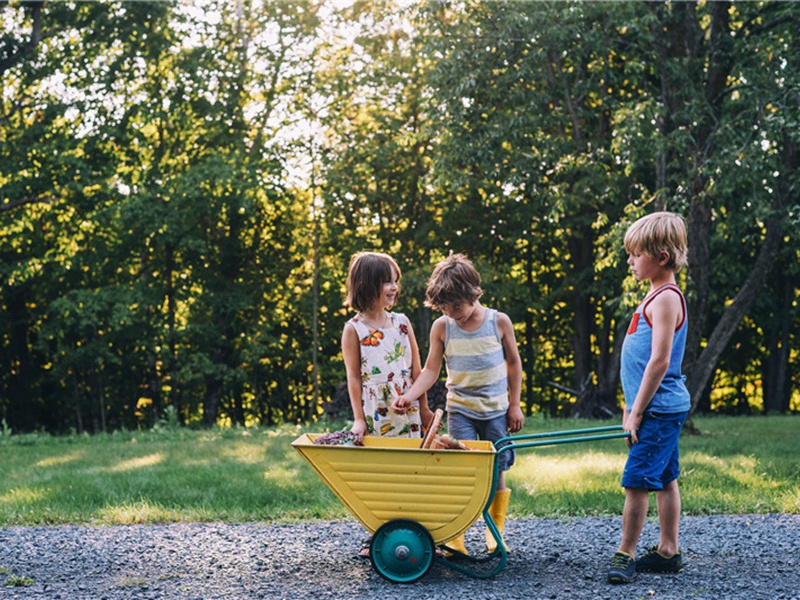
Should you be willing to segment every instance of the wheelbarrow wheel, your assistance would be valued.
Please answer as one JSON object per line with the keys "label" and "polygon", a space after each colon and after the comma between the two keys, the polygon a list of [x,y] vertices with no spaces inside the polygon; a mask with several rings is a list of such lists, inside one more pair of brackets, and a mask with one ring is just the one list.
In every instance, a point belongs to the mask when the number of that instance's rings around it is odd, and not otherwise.
{"label": "wheelbarrow wheel", "polygon": [[432,565],[435,552],[434,540],[428,530],[418,522],[407,519],[395,519],[385,523],[379,527],[373,536],[370,549],[370,557],[373,568],[384,578],[396,583],[411,583],[417,581],[426,574]]}

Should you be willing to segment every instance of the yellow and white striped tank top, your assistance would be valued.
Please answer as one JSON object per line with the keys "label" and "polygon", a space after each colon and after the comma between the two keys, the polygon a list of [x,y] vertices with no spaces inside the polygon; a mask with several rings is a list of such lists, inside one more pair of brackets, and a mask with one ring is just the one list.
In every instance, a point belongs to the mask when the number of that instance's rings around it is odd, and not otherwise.
{"label": "yellow and white striped tank top", "polygon": [[497,325],[497,311],[487,308],[483,324],[476,331],[470,332],[462,330],[453,319],[446,317],[446,332],[444,354],[447,373],[447,410],[460,413],[469,417],[483,420],[493,418],[506,413],[509,405],[507,371],[503,348]]}

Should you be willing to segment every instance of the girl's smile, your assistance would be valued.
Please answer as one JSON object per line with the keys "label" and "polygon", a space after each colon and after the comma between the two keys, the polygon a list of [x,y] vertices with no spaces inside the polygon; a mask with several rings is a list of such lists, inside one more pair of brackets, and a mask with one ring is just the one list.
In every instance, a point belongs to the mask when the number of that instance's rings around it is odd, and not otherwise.
{"label": "girl's smile", "polygon": [[392,280],[394,281],[385,282],[382,287],[382,291],[381,296],[383,300],[384,307],[390,307],[394,305],[397,299],[398,291],[398,283],[396,279]]}

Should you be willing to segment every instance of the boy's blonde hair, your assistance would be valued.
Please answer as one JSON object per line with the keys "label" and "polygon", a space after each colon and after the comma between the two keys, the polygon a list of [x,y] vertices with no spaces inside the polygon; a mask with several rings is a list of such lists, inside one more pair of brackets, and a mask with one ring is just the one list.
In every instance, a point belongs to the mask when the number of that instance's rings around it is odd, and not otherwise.
{"label": "boy's blonde hair", "polygon": [[346,284],[346,292],[345,305],[350,307],[357,311],[369,310],[381,295],[383,284],[392,281],[394,276],[397,276],[399,295],[399,281],[401,277],[400,268],[394,260],[386,254],[378,252],[358,252],[351,257]]}
{"label": "boy's blonde hair", "polygon": [[481,281],[480,275],[470,260],[464,254],[453,254],[437,264],[429,280],[426,292],[425,305],[438,310],[448,306],[475,302],[482,296]]}
{"label": "boy's blonde hair", "polygon": [[645,254],[657,260],[662,252],[668,252],[669,259],[665,267],[677,273],[687,264],[688,255],[687,229],[685,220],[680,214],[664,211],[650,214],[635,221],[626,232],[624,239],[625,251],[629,254]]}

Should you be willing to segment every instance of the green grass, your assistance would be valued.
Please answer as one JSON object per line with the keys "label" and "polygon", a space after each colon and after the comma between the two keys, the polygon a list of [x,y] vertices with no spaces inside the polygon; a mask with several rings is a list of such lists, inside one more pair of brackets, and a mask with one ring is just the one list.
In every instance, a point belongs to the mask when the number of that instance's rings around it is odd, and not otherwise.
{"label": "green grass", "polygon": [[[683,514],[800,513],[800,417],[720,417],[712,416],[694,419],[700,434],[683,433],[680,444],[682,474],[680,481]],[[514,512],[519,515],[534,516],[616,515],[621,513],[625,493],[619,483],[628,448],[622,439],[521,451],[517,455],[517,463],[508,474],[508,487],[526,492],[512,494]],[[593,425],[587,422],[548,421],[551,430]],[[655,496],[651,494],[651,507],[655,509]]]}
{"label": "green grass", "polygon": [[[286,427],[199,431],[162,429],[146,432],[121,432],[109,435],[56,437],[40,435],[18,436],[0,435],[0,526],[74,523],[95,525],[192,521],[247,521],[292,522],[301,520],[351,518],[338,500],[289,444],[304,431],[324,431],[324,426]],[[707,417],[694,420],[702,435],[684,435],[681,442],[683,511],[687,514],[746,513],[800,513],[800,417]],[[519,450],[516,464],[507,476],[512,489],[511,512],[517,516],[619,515],[625,497],[618,483],[627,450],[622,439]],[[523,433],[601,426],[605,423],[552,420],[539,417],[530,419]]]}

